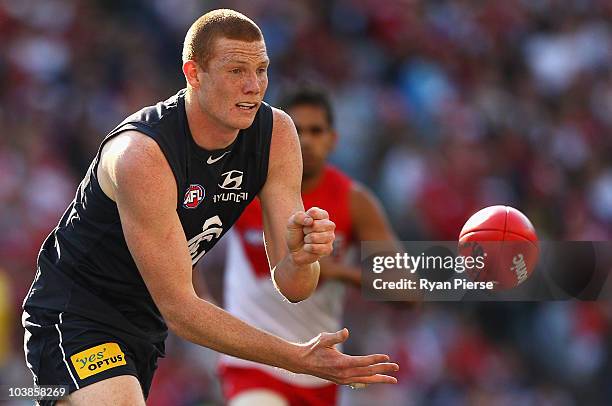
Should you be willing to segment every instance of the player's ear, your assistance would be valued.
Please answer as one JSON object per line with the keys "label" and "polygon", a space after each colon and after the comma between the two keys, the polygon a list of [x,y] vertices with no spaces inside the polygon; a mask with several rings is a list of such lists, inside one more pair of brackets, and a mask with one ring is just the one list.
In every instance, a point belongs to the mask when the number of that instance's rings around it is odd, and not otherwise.
{"label": "player's ear", "polygon": [[199,88],[200,84],[200,81],[198,77],[199,70],[199,66],[194,60],[188,60],[183,63],[182,69],[186,80],[189,85],[194,88]]}

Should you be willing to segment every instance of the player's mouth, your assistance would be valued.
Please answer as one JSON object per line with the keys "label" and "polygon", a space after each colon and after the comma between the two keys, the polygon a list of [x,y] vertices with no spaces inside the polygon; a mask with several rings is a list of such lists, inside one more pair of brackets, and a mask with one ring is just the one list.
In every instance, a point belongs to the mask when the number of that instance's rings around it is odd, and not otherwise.
{"label": "player's mouth", "polygon": [[241,103],[236,103],[236,105],[239,109],[247,111],[255,109],[258,105],[258,103],[253,103],[243,102],[239,102]]}

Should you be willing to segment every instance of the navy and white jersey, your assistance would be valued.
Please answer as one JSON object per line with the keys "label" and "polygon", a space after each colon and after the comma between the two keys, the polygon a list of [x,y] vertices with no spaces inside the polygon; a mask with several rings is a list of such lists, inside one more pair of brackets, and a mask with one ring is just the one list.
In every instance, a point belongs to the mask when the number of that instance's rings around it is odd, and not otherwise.
{"label": "navy and white jersey", "polygon": [[[104,139],[97,154],[77,190],[76,195],[58,224],[45,241],[39,254],[37,274],[23,305],[70,312],[145,336],[152,341],[164,340],[168,330],[146,287],[126,244],[116,204],[101,189],[96,174],[100,153],[105,143],[116,135],[129,130],[139,131],[156,141],[172,169],[178,190],[177,212],[187,240],[193,265],[219,241],[259,192],[266,180],[272,131],[272,108],[262,102],[251,127],[241,131],[231,145],[221,150],[208,151],[198,146],[190,133],[185,110],[185,88],[168,100],[143,109],[127,118]],[[157,190],[152,189],[142,199],[156,199]],[[175,268],[166,272],[177,272]]]}

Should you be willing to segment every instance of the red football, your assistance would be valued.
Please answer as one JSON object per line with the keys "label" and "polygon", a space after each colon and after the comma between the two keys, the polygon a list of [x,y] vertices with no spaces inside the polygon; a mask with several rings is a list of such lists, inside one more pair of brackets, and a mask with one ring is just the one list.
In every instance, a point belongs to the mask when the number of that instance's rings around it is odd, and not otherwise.
{"label": "red football", "polygon": [[470,217],[462,228],[459,237],[459,255],[484,258],[484,266],[480,268],[476,267],[466,271],[469,277],[475,281],[495,281],[495,289],[500,290],[513,288],[526,280],[534,270],[539,256],[539,246],[536,232],[531,222],[523,213],[512,207],[499,205],[484,208]]}

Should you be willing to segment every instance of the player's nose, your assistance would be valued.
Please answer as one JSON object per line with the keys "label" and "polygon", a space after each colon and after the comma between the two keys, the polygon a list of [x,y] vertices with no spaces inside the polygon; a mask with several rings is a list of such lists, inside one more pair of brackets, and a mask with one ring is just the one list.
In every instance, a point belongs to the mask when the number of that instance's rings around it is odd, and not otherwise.
{"label": "player's nose", "polygon": [[252,73],[248,75],[245,78],[243,85],[243,92],[246,94],[257,94],[261,91],[260,84],[257,77],[256,73]]}
{"label": "player's nose", "polygon": [[299,137],[302,150],[311,148],[310,147],[312,142],[312,138],[310,132],[305,130],[301,128],[298,128],[298,135]]}

